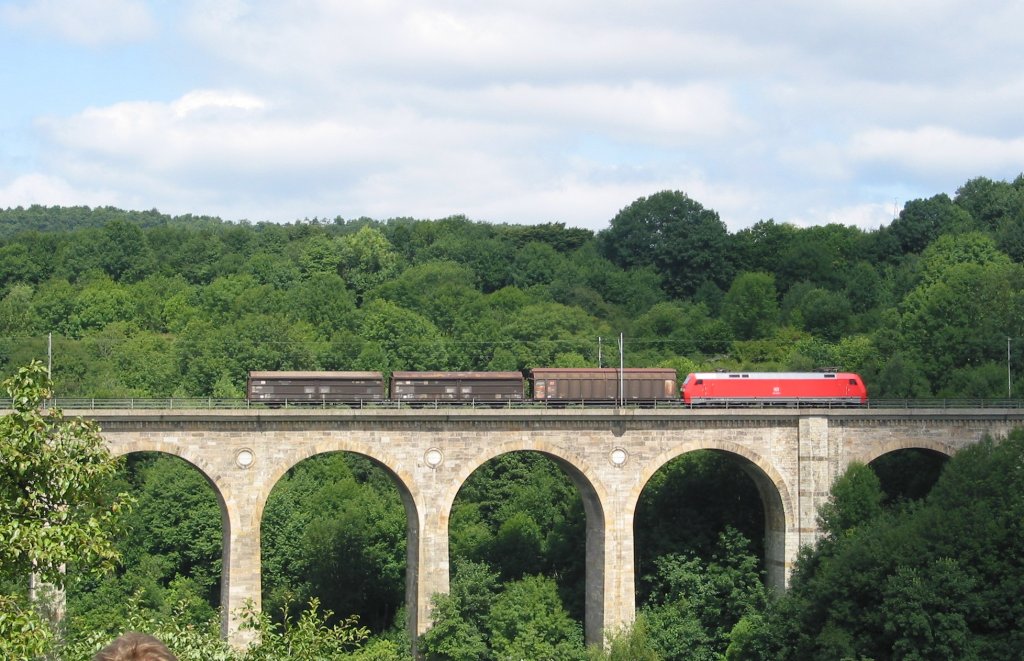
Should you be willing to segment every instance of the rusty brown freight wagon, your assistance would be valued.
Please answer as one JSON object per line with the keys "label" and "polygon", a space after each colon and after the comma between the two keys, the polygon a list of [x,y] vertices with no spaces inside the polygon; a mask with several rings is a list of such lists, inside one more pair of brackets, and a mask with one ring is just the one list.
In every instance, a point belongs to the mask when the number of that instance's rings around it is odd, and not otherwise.
{"label": "rusty brown freight wagon", "polygon": [[429,372],[397,371],[392,374],[391,389],[391,400],[403,402],[448,401],[489,403],[494,402],[521,401],[524,396],[524,382],[522,374],[514,371],[502,372],[449,372],[435,371]]}
{"label": "rusty brown freight wagon", "polygon": [[383,401],[385,397],[385,382],[381,372],[361,371],[254,371],[249,373],[248,386],[248,398],[255,403],[281,404],[290,403],[357,403]]}
{"label": "rusty brown freight wagon", "polygon": [[628,402],[647,402],[677,400],[676,373],[674,369],[650,368],[627,368],[623,370],[616,368],[534,368],[531,372],[533,384],[533,396],[535,400],[566,402],[613,402],[618,400],[620,395],[620,371],[623,399]]}

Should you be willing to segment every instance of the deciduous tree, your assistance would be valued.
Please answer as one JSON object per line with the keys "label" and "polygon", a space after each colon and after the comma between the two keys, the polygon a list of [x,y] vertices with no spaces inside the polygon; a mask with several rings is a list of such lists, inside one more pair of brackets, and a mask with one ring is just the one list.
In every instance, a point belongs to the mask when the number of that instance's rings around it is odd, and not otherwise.
{"label": "deciduous tree", "polygon": [[640,198],[619,212],[612,220],[609,228],[600,233],[599,238],[602,253],[614,263],[624,268],[653,266],[662,277],[666,291],[674,297],[691,297],[703,282],[712,281],[721,285],[731,280],[733,267],[729,252],[729,239],[726,227],[716,212],[709,210],[680,191],[663,191],[646,198]]}
{"label": "deciduous tree", "polygon": [[743,273],[736,277],[729,289],[722,304],[722,315],[738,338],[743,340],[758,339],[768,336],[777,325],[779,312],[774,276],[767,273]]}
{"label": "deciduous tree", "polygon": [[[117,468],[95,424],[81,419],[65,419],[60,411],[43,408],[50,394],[46,369],[40,362],[32,362],[3,383],[14,410],[0,419],[0,587],[27,586],[30,574],[46,585],[62,588],[66,578],[64,569],[70,562],[85,570],[108,570],[118,558],[114,543],[118,515],[129,501],[125,493],[111,497],[106,489]],[[23,590],[0,594],[0,657],[23,658],[38,655],[48,644],[47,625],[31,616]]]}

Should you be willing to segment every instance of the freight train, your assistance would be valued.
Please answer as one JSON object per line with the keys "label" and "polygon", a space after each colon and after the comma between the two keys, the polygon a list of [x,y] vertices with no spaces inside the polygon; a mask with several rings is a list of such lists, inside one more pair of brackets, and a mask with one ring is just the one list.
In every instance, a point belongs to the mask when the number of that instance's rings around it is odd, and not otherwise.
{"label": "freight train", "polygon": [[851,406],[867,404],[867,390],[860,375],[843,372],[760,373],[750,372],[713,372],[688,374],[677,391],[677,375],[674,369],[652,368],[532,368],[527,379],[519,371],[395,371],[387,382],[382,372],[320,371],[254,371],[249,374],[247,393],[249,401],[274,406],[297,404],[342,404],[405,403],[416,406],[438,403],[508,405],[517,402],[604,404],[627,403],[642,405],[677,402],[690,406],[787,406],[806,405]]}

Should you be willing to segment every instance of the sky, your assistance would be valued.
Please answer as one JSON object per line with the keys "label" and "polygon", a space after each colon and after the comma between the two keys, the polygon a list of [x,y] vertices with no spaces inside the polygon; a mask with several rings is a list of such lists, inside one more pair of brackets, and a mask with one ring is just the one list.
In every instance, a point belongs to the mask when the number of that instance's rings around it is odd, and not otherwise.
{"label": "sky", "polygon": [[1024,168],[1024,1],[964,0],[717,0],[523,0],[497,3],[484,0],[277,0],[0,0],[0,208],[37,204],[103,206],[261,221],[410,217],[428,219],[462,214],[474,220],[518,224],[553,222],[600,231],[631,202],[662,190],[678,190],[717,212],[732,232],[766,219],[806,226],[837,222],[872,229],[888,223],[907,200],[950,194],[973,177],[1012,181]]}

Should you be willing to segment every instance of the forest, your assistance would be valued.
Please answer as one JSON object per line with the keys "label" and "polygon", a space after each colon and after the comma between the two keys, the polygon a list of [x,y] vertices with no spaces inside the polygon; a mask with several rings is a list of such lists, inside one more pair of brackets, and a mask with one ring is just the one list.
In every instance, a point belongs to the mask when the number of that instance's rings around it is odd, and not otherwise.
{"label": "forest", "polygon": [[[1004,399],[1016,397],[1024,382],[1024,174],[1011,182],[974,178],[949,195],[909,201],[889,225],[868,231],[839,224],[801,228],[767,219],[732,233],[713,211],[679,191],[662,191],[628,204],[599,233],[554,223],[531,226],[485,224],[459,216],[435,220],[311,219],[278,225],[85,207],[0,209],[0,378],[46,355],[52,334],[52,387],[57,398],[244,397],[248,370],[495,370],[608,365],[621,332],[626,366],[699,370],[806,370],[835,367],[863,374],[871,399]],[[584,515],[579,493],[555,464],[531,452],[502,455],[476,472],[460,493],[451,516],[452,590],[436,597],[434,626],[418,644],[427,659],[852,659],[1009,658],[1024,645],[1019,628],[1024,571],[1005,549],[1022,550],[1022,437],[982,444],[947,461],[909,450],[851,470],[837,483],[822,523],[826,538],[802,554],[787,595],[772,594],[763,585],[764,520],[754,482],[726,455],[698,451],[674,460],[647,484],[637,513],[638,621],[630,631],[612,632],[608,649],[586,649],[582,642]],[[263,614],[249,617],[265,644],[244,658],[407,659],[411,643],[404,632],[405,515],[396,487],[367,458],[337,453],[308,460],[291,470],[274,489],[263,518]],[[151,630],[174,642],[181,658],[243,658],[218,642],[221,516],[215,496],[198,472],[172,457],[142,454],[122,459],[104,487],[107,494],[130,494],[115,544],[119,563],[104,574],[70,566],[64,657],[88,659],[99,643],[129,626]],[[17,592],[12,576],[0,570],[0,587]]]}
{"label": "forest", "polygon": [[100,209],[35,207],[0,210],[0,374],[46,355],[47,334],[52,334],[54,392],[61,397],[242,397],[248,370],[301,369],[527,369],[531,367],[598,365],[599,345],[612,354],[620,332],[627,367],[675,367],[681,374],[696,369],[799,370],[835,366],[864,375],[872,398],[994,398],[1010,396],[1024,385],[1024,351],[1012,351],[1024,334],[1024,175],[1009,183],[974,178],[955,194],[910,201],[889,225],[869,231],[839,224],[802,228],[767,220],[731,234],[715,213],[680,192],[664,191],[633,201],[597,233],[553,223],[535,226],[491,225],[456,216],[438,220],[311,220],[280,225]]}

